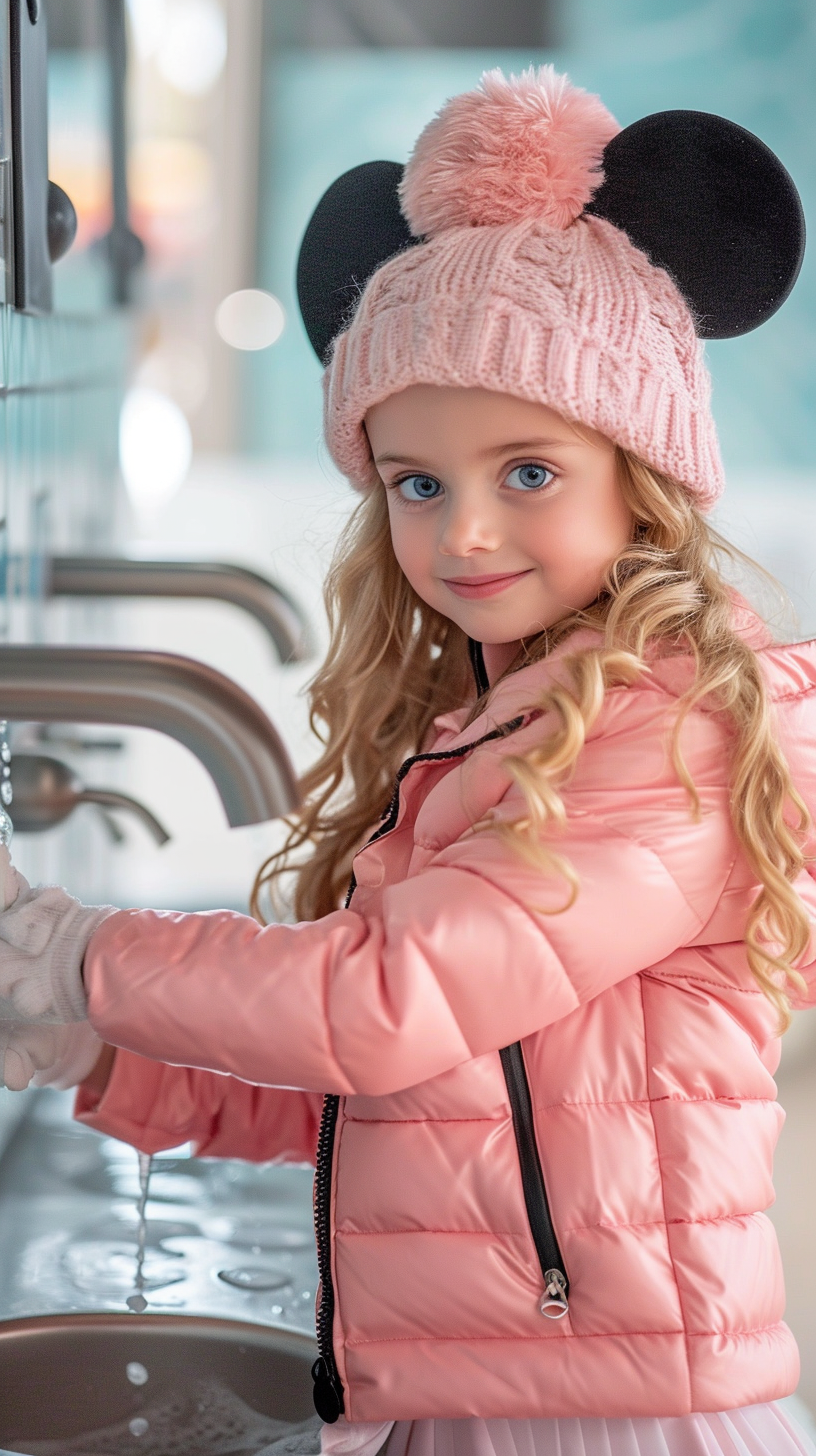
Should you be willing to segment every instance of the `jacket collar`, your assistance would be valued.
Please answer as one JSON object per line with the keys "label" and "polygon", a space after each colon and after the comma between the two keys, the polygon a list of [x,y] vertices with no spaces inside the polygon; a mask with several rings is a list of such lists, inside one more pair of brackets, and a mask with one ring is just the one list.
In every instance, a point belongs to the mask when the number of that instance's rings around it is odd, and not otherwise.
{"label": "jacket collar", "polygon": [[546,657],[521,668],[499,681],[493,689],[482,711],[469,725],[464,726],[472,708],[472,701],[461,708],[437,717],[434,721],[437,737],[433,745],[433,751],[458,747],[473,743],[498,727],[530,712],[541,695],[563,673],[563,660],[580,650],[599,645],[603,639],[601,633],[593,629],[579,629],[559,644]]}
{"label": "jacket collar", "polygon": [[[447,750],[473,743],[496,728],[530,712],[537,700],[551,684],[563,676],[563,660],[582,650],[601,645],[604,635],[598,630],[586,628],[577,630],[561,642],[546,657],[519,669],[499,682],[492,691],[482,712],[465,727],[473,702],[434,719],[436,734],[431,751]],[[746,600],[736,591],[732,591],[732,624],[734,629],[753,649],[772,661],[792,655],[798,665],[804,649],[806,658],[816,658],[816,650],[807,651],[811,644],[796,644],[791,648],[775,646],[768,627]],[[663,689],[680,696],[690,684],[693,662],[689,655],[664,658],[654,665],[654,676]]]}

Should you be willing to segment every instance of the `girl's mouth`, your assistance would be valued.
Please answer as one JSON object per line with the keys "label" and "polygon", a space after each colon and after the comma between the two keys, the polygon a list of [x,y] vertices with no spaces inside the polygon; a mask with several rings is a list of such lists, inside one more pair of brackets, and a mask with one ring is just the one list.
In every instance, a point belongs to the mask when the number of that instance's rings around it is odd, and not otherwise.
{"label": "girl's mouth", "polygon": [[531,568],[519,572],[443,579],[444,584],[456,595],[468,599],[488,597],[497,594],[532,572]]}

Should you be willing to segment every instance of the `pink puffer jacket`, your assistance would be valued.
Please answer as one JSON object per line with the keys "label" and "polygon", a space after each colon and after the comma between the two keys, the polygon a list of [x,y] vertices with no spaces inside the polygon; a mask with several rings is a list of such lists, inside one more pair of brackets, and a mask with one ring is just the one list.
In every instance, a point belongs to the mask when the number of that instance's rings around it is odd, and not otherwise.
{"label": "pink puffer jacket", "polygon": [[[361,1421],[431,1417],[662,1416],[733,1408],[784,1396],[797,1386],[799,1357],[783,1317],[783,1282],[775,1234],[764,1211],[773,1199],[770,1163],[782,1116],[775,1099],[776,1015],[749,975],[742,943],[745,916],[757,889],[729,822],[727,728],[715,714],[695,710],[683,729],[683,751],[702,803],[696,819],[671,764],[666,740],[689,663],[663,663],[634,687],[611,690],[564,795],[569,823],[556,843],[581,878],[578,899],[564,914],[565,884],[528,866],[490,830],[472,830],[488,811],[517,815],[521,804],[501,760],[542,735],[541,718],[501,733],[564,668],[560,652],[499,684],[484,715],[462,731],[462,714],[439,720],[436,744],[402,771],[394,803],[375,840],[356,857],[353,904],[315,923],[263,928],[235,913],[118,912],[97,930],[84,963],[91,1019],[100,1035],[123,1049],[101,1102],[81,1091],[78,1116],[149,1151],[193,1138],[203,1154],[314,1159],[320,1093],[327,1093],[317,1173],[318,1240],[323,1272],[318,1400],[325,1416]],[[816,643],[761,651],[798,788],[816,808]],[[816,915],[816,887],[806,874],[800,889]],[[816,983],[816,948],[803,970]]]}

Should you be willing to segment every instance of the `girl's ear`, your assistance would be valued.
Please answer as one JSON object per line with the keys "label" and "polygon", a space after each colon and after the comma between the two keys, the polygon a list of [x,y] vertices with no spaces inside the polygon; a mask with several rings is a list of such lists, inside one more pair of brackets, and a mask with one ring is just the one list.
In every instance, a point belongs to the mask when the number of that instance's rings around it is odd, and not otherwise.
{"label": "girl's ear", "polygon": [[312,215],[303,238],[297,263],[297,288],[299,304],[307,334],[319,358],[325,365],[332,341],[345,325],[368,279],[382,263],[401,250],[419,241],[412,235],[400,208],[398,189],[404,169],[398,162],[378,161],[358,165],[338,178],[326,191]]}
{"label": "girl's ear", "polygon": [[604,181],[584,211],[614,223],[657,265],[669,272],[692,311],[700,338],[736,337],[759,326],[781,306],[795,283],[804,254],[805,226],[801,202],[793,181],[777,157],[756,136],[729,120],[703,112],[676,110],[651,114],[621,131],[606,145],[603,156]]}

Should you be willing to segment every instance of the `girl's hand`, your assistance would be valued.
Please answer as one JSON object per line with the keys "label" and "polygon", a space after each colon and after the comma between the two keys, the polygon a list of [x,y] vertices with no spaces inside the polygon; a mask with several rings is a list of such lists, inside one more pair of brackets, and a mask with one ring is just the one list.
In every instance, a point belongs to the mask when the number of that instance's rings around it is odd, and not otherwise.
{"label": "girl's hand", "polygon": [[38,1087],[52,1087],[62,1091],[74,1087],[87,1078],[97,1065],[104,1046],[87,1021],[63,1026],[27,1025],[16,1022],[0,1022],[0,1063],[2,1085],[10,1090],[23,1091],[32,1083]]}
{"label": "girl's hand", "polygon": [[58,886],[31,887],[11,864],[7,849],[0,845],[0,890],[4,907],[0,917],[0,1021],[59,1025],[83,1021],[86,1016],[86,1003],[81,971],[85,950],[94,930],[114,911],[112,907],[87,907]]}
{"label": "girl's hand", "polygon": [[12,864],[8,847],[4,844],[0,844],[0,912],[10,907],[18,897],[21,890],[30,888],[26,880]]}

